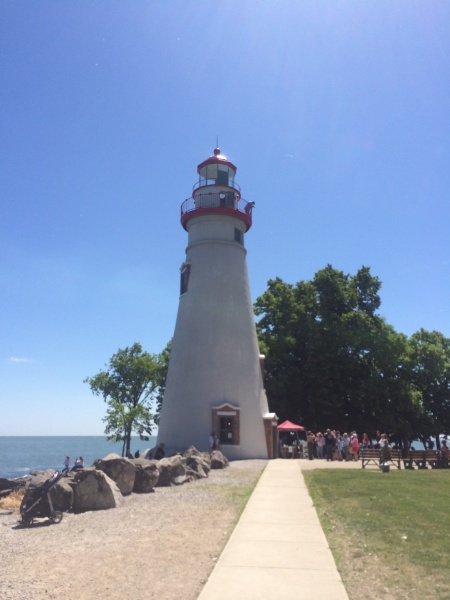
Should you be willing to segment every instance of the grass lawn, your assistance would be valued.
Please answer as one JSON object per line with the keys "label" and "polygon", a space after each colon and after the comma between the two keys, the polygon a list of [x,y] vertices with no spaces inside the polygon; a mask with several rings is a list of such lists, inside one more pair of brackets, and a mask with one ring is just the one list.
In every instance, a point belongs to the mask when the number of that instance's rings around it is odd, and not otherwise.
{"label": "grass lawn", "polygon": [[390,473],[383,473],[377,469],[353,470],[320,470],[304,471],[304,477],[349,596],[350,600],[403,600],[450,599],[450,470],[400,471],[391,468]]}

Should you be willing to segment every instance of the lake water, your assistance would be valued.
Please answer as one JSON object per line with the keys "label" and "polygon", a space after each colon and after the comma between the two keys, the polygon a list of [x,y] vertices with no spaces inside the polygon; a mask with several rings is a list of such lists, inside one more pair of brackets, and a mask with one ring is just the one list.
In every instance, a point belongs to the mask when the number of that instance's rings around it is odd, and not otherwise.
{"label": "lake water", "polygon": [[[71,458],[71,467],[78,456],[83,456],[86,466],[90,466],[96,459],[101,458],[111,453],[122,454],[122,443],[108,442],[104,436],[36,436],[32,437],[20,436],[0,436],[0,477],[10,478],[19,477],[29,474],[33,470],[41,470],[52,469],[59,470],[63,468],[66,454]],[[156,437],[151,435],[149,441],[142,441],[138,438],[132,438],[131,449],[133,455],[139,448],[141,452],[156,445]]]}

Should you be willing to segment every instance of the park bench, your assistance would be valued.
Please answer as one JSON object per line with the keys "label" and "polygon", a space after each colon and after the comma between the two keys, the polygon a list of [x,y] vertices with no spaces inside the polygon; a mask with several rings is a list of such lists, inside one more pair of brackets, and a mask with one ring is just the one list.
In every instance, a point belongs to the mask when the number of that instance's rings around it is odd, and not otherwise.
{"label": "park bench", "polygon": [[436,452],[432,451],[418,450],[410,450],[406,458],[403,458],[404,468],[407,469],[412,470],[416,467],[419,469],[428,469],[427,463],[428,461],[431,467],[436,459]]}
{"label": "park bench", "polygon": [[[381,453],[380,449],[374,449],[368,448],[363,450],[360,452],[362,467],[363,468],[370,464],[380,467]],[[385,464],[394,466],[399,469],[401,469],[402,454],[401,450],[390,449],[390,457]]]}
{"label": "park bench", "polygon": [[412,470],[416,467],[419,469],[426,469],[430,468],[434,469],[445,468],[449,468],[448,459],[440,455],[439,451],[433,450],[412,450],[408,452],[407,457],[403,459],[404,467],[406,469]]}

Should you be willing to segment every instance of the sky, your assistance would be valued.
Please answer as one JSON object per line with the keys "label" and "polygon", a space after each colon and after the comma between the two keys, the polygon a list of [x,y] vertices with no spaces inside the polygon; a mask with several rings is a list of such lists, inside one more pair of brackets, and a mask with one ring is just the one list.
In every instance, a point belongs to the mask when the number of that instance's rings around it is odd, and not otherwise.
{"label": "sky", "polygon": [[450,3],[446,0],[378,0],[374,2],[343,0],[150,0],[1,0],[0,17],[0,435],[102,435],[106,406],[82,380],[101,371],[116,351],[139,341],[147,352],[159,354],[173,335],[179,299],[179,268],[184,259],[187,235],[179,223],[180,207],[197,180],[197,165],[211,155],[216,145],[236,166],[243,199],[256,202],[252,227],[246,236],[247,260],[253,300],[265,291],[269,279],[279,277],[290,283],[309,279],[328,264],[352,276],[364,264],[382,281],[380,314],[398,331],[410,335],[422,328],[450,335]]}

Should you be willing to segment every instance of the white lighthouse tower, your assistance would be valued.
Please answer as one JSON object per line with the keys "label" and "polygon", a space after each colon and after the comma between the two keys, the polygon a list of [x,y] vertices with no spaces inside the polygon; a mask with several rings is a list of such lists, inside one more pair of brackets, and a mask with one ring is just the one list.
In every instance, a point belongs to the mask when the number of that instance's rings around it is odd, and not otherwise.
{"label": "white lighthouse tower", "polygon": [[268,413],[268,405],[263,383],[262,372],[246,263],[245,235],[252,225],[252,209],[254,204],[242,199],[239,186],[235,182],[236,167],[216,148],[213,155],[198,166],[199,181],[194,185],[192,197],[184,201],[181,207],[181,224],[188,233],[186,258],[181,267],[180,299],[157,441],[164,442],[168,453],[183,450],[192,445],[201,450],[209,450],[208,437],[214,430],[219,438],[222,452],[230,459],[269,458],[275,456],[276,432],[276,416]]}

